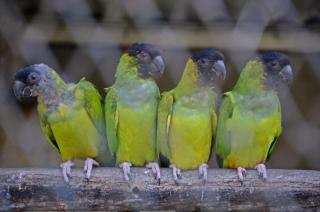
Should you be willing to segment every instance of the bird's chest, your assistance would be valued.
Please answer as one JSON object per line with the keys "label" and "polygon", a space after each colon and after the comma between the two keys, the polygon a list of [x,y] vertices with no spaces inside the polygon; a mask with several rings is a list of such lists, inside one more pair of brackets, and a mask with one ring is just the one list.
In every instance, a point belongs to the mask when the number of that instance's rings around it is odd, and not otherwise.
{"label": "bird's chest", "polygon": [[278,99],[276,96],[267,94],[265,95],[259,95],[245,96],[241,96],[237,98],[237,102],[235,110],[236,111],[244,117],[249,117],[259,119],[270,116],[272,114],[280,111],[280,104]]}
{"label": "bird's chest", "polygon": [[84,112],[82,107],[79,106],[73,97],[71,99],[71,97],[67,99],[62,99],[58,102],[60,103],[54,104],[52,105],[47,108],[48,119],[51,124],[64,121],[69,121],[73,119],[74,119],[82,113]]}
{"label": "bird's chest", "polygon": [[146,84],[136,85],[132,85],[122,86],[119,90],[119,94],[118,98],[119,107],[132,108],[132,109],[137,108],[141,108],[145,106],[149,105],[157,101],[157,96],[156,89],[154,85],[149,83],[144,83]]}
{"label": "bird's chest", "polygon": [[[190,131],[195,136],[199,131],[202,135],[204,131],[204,133],[210,135],[211,122],[211,118],[210,109],[212,105],[210,99],[208,95],[204,93],[197,93],[190,96],[186,96],[179,99],[175,104],[173,108],[173,111],[171,119],[171,129],[175,132],[180,132],[181,135],[178,137],[184,137],[184,139],[178,139],[180,140],[184,140],[190,137]],[[197,129],[201,129],[200,131]]]}
{"label": "bird's chest", "polygon": [[61,155],[63,160],[81,159],[85,159],[88,157],[96,157],[98,153],[98,147],[100,143],[100,136],[98,132],[92,123],[84,108],[72,109],[64,105],[60,105],[55,113],[49,116],[50,127],[58,145],[60,150]]}
{"label": "bird's chest", "polygon": [[191,95],[183,96],[177,100],[174,106],[174,108],[175,112],[179,113],[183,113],[185,114],[192,113],[190,114],[205,112],[209,110],[212,106],[212,100],[209,94],[204,92],[199,92]]}
{"label": "bird's chest", "polygon": [[64,122],[68,121],[69,122],[73,120],[83,112],[82,110],[75,110],[72,106],[70,109],[70,106],[62,104],[61,104],[57,106],[55,112],[48,113],[48,120],[50,124],[56,124],[54,123]]}

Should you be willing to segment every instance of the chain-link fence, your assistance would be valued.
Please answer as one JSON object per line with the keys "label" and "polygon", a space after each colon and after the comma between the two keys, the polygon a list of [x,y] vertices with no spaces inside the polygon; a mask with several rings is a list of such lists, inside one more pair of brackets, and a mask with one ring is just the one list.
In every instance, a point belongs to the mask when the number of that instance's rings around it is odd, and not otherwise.
{"label": "chain-link fence", "polygon": [[[42,134],[34,101],[18,103],[12,93],[12,79],[16,70],[28,64],[45,63],[57,70],[66,81],[75,82],[84,76],[95,84],[103,95],[103,88],[111,85],[114,81],[114,74],[121,52],[130,44],[137,41],[146,42],[158,45],[163,49],[167,69],[159,84],[161,91],[173,88],[179,80],[188,56],[192,51],[205,47],[216,47],[226,54],[226,65],[229,72],[222,90],[227,91],[233,87],[242,68],[246,62],[256,56],[260,51],[271,50],[279,50],[288,54],[293,65],[294,73],[294,82],[291,88],[282,95],[284,132],[279,140],[269,163],[269,167],[278,168],[293,168],[320,169],[320,119],[319,115],[320,103],[319,93],[320,81],[320,4],[317,0],[300,1],[282,0],[243,0],[239,1],[207,0],[180,0],[176,1],[164,0],[110,1],[96,0],[92,1],[78,0],[32,0],[26,1],[0,0],[0,160],[0,167],[55,166],[61,162],[59,156],[49,145]],[[217,166],[213,160],[210,165]]]}

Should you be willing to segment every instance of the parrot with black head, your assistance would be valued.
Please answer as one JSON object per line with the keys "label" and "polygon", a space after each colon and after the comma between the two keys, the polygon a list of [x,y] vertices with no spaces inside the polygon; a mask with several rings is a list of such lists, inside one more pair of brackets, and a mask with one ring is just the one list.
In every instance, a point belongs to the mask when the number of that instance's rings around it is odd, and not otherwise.
{"label": "parrot with black head", "polygon": [[158,182],[160,183],[160,170],[158,162],[158,157],[156,153],[156,126],[157,110],[160,97],[159,89],[155,81],[163,74],[165,67],[161,50],[154,45],[142,43],[133,43],[121,57],[116,72],[116,80],[113,86],[106,89],[105,106],[106,128],[108,142],[111,153],[116,159],[116,164],[120,166],[123,170],[125,180],[129,183],[130,169],[131,166],[145,166],[151,168]]}
{"label": "parrot with black head", "polygon": [[193,53],[187,62],[181,79],[177,86],[172,91],[163,92],[158,111],[158,126],[157,137],[158,153],[165,161],[169,161],[170,166],[173,170],[173,177],[176,183],[179,184],[178,179],[181,178],[181,170],[198,169],[200,176],[205,184],[207,177],[207,163],[210,157],[212,146],[212,142],[215,135],[217,124],[217,102],[218,96],[216,87],[219,83],[225,79],[226,75],[226,71],[223,54],[215,49],[209,48]]}
{"label": "parrot with black head", "polygon": [[37,107],[40,119],[40,125],[45,136],[53,148],[58,151],[63,161],[61,165],[64,179],[67,183],[71,174],[71,167],[74,166],[73,160],[78,159],[85,160],[84,170],[86,173],[86,178],[89,179],[91,175],[93,165],[112,165],[112,159],[108,149],[105,134],[104,115],[103,110],[102,99],[94,85],[84,79],[80,80],[77,84],[68,84],[63,81],[56,71],[44,64],[35,64],[24,68],[18,71],[15,76],[13,91],[16,97],[21,100],[31,97],[37,97],[38,106]]}
{"label": "parrot with black head", "polygon": [[219,116],[215,147],[216,154],[218,163],[220,167],[237,169],[239,179],[242,183],[246,174],[246,168],[254,168],[258,171],[259,177],[265,180],[267,179],[267,173],[265,164],[269,158],[275,146],[275,144],[282,131],[281,118],[281,105],[278,96],[278,91],[284,86],[291,84],[293,75],[291,65],[288,58],[285,54],[278,52],[272,51],[261,54],[254,60],[248,62],[242,71],[238,80],[232,91],[225,93],[224,98],[219,111]]}

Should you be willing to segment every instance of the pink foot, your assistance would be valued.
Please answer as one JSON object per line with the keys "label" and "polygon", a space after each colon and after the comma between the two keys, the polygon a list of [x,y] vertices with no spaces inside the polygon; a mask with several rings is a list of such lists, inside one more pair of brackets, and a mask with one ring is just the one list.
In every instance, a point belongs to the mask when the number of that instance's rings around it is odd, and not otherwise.
{"label": "pink foot", "polygon": [[180,184],[177,182],[179,181],[177,180],[182,178],[181,174],[181,170],[180,169],[175,166],[177,165],[171,164],[170,167],[171,168],[173,169],[173,176],[174,180],[177,185]]}
{"label": "pink foot", "polygon": [[118,166],[121,166],[119,167],[123,169],[124,175],[126,181],[129,182],[130,170],[130,166],[131,168],[132,164],[128,162],[124,162],[122,163]]}
{"label": "pink foot", "polygon": [[259,163],[261,164],[257,164],[255,167],[255,168],[258,172],[260,180],[261,179],[264,181],[266,181],[267,177],[267,173],[265,164]]}
{"label": "pink foot", "polygon": [[241,167],[238,167],[237,170],[238,177],[241,183],[242,184],[244,180],[244,179],[246,176],[246,169]]}
{"label": "pink foot", "polygon": [[160,179],[161,177],[160,172],[160,168],[158,163],[156,162],[149,162],[146,166],[147,168],[152,169],[153,174],[155,175],[155,179],[157,180],[159,185],[160,185]]}
{"label": "pink foot", "polygon": [[87,158],[85,162],[84,169],[83,169],[85,173],[86,171],[86,178],[89,180],[90,177],[92,172],[93,165],[98,166],[99,166],[99,163],[91,158]]}
{"label": "pink foot", "polygon": [[200,165],[199,168],[199,177],[203,179],[203,184],[205,184],[207,179],[207,173],[208,165],[205,163],[204,163]]}
{"label": "pink foot", "polygon": [[62,172],[65,182],[69,183],[67,182],[69,182],[69,177],[71,177],[71,169],[73,165],[74,167],[74,163],[70,160],[69,160],[65,162],[60,165],[61,169],[62,167]]}

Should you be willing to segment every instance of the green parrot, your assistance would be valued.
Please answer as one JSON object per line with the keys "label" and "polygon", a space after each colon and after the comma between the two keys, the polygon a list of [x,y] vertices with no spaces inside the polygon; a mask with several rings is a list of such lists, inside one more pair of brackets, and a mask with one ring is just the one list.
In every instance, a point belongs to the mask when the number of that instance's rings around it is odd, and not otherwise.
{"label": "green parrot", "polygon": [[281,123],[281,107],[277,92],[283,85],[290,84],[292,80],[292,69],[287,56],[281,53],[272,51],[259,55],[256,60],[249,61],[242,71],[238,80],[232,91],[225,93],[219,112],[218,126],[217,131],[215,147],[218,165],[225,168],[237,168],[238,177],[242,184],[246,173],[246,168],[255,168],[258,172],[260,178],[266,181],[267,175],[265,164],[269,158],[274,147],[277,139],[280,135],[282,130]]}
{"label": "green parrot", "polygon": [[40,123],[42,130],[52,147],[59,152],[64,162],[61,165],[64,180],[68,182],[71,175],[71,168],[74,164],[71,160],[78,159],[85,160],[84,170],[86,173],[86,179],[90,178],[93,165],[111,165],[112,158],[109,152],[105,135],[104,115],[101,96],[93,85],[89,82],[83,79],[76,84],[66,84],[53,69],[44,64],[36,64],[23,68],[16,73],[13,89],[16,97],[20,100],[33,96],[37,97],[38,107],[37,107],[40,119]]}
{"label": "green parrot", "polygon": [[157,109],[160,96],[159,89],[154,79],[158,78],[163,74],[165,66],[161,54],[161,50],[153,45],[141,43],[135,43],[121,56],[116,73],[116,80],[113,86],[106,89],[105,106],[106,129],[108,142],[111,153],[116,159],[116,165],[118,165],[123,169],[125,180],[129,183],[130,169],[131,166],[142,166],[146,165],[147,168],[151,168],[158,182],[160,182],[160,171],[158,163],[158,158],[156,154],[156,127]]}
{"label": "green parrot", "polygon": [[161,158],[170,163],[173,170],[173,178],[178,185],[178,178],[181,178],[181,170],[194,169],[198,169],[200,175],[205,183],[207,176],[208,161],[210,157],[213,138],[215,134],[217,123],[216,106],[217,108],[217,94],[215,87],[220,81],[225,79],[226,71],[223,54],[219,50],[208,48],[195,53],[189,58],[186,64],[182,78],[176,88],[170,91],[162,93],[162,97],[158,109],[157,144],[157,150]]}

